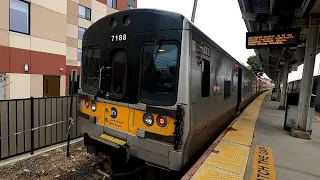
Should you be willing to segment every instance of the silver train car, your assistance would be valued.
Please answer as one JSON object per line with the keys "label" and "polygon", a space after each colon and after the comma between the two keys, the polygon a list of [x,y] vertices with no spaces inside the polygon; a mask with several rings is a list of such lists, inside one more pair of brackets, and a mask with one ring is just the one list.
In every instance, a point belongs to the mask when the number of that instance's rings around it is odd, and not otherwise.
{"label": "silver train car", "polygon": [[[314,76],[313,79],[312,91],[311,93],[315,95],[317,95],[315,102],[315,107],[316,111],[320,112],[320,96],[318,96],[320,93],[320,87],[319,89],[320,83],[320,75],[316,75],[318,76]],[[287,89],[287,93],[296,92],[300,92],[301,84],[301,79],[293,81],[289,82],[288,81]]]}
{"label": "silver train car", "polygon": [[177,13],[154,9],[132,9],[114,13],[103,18],[96,22],[87,29],[83,36],[81,74],[81,80],[79,93],[80,101],[80,127],[84,137],[84,143],[89,152],[103,158],[109,172],[126,163],[132,158],[137,158],[151,165],[174,171],[180,171],[186,167],[194,155],[209,142],[211,138],[225,128],[230,122],[248,103],[265,90],[270,89],[271,85],[258,78],[213,41],[184,16]]}

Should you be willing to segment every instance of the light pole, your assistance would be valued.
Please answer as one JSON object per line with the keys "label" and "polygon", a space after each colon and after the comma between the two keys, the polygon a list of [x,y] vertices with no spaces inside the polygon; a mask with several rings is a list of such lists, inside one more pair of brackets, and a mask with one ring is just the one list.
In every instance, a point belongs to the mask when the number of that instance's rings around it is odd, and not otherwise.
{"label": "light pole", "polygon": [[191,20],[194,24],[194,22],[196,11],[198,0],[194,0],[194,2],[192,14]]}

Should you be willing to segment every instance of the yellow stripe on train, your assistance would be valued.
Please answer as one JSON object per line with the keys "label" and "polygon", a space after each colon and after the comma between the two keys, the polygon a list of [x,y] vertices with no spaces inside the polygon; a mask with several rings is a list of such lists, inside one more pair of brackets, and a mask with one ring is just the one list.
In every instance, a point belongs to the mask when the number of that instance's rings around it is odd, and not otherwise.
{"label": "yellow stripe on train", "polygon": [[157,134],[167,136],[172,136],[174,132],[174,125],[175,119],[166,116],[167,122],[168,120],[166,127],[161,127],[157,124],[156,120],[159,114],[152,114],[154,118],[154,122],[152,126],[146,126],[143,121],[143,116],[145,112],[143,111],[130,108],[101,102],[96,102],[96,110],[94,113],[91,109],[91,101],[88,109],[85,105],[85,100],[81,100],[81,107],[80,111],[90,116],[96,116],[97,124],[101,125],[125,132],[127,132],[131,134],[136,135],[138,128],[143,129],[146,131]]}
{"label": "yellow stripe on train", "polygon": [[102,138],[114,143],[115,143],[122,146],[126,144],[126,141],[124,141],[115,137],[105,134],[100,135],[100,138]]}

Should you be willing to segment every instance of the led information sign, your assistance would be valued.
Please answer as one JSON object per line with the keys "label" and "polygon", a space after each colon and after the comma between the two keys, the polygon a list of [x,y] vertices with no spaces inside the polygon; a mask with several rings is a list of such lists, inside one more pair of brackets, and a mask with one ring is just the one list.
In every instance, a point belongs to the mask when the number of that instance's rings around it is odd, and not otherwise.
{"label": "led information sign", "polygon": [[300,31],[299,27],[294,29],[276,30],[269,31],[249,32],[246,33],[246,48],[249,49],[257,48],[261,47],[265,47],[290,46],[297,46],[300,36]]}

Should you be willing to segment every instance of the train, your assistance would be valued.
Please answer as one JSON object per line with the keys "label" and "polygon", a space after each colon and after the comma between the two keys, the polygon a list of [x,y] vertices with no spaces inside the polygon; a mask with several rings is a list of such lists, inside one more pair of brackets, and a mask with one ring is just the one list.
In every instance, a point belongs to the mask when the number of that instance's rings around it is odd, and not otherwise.
{"label": "train", "polygon": [[[320,112],[320,96],[318,96],[320,93],[320,87],[319,89],[320,83],[320,75],[317,75],[313,77],[312,91],[311,94],[317,95],[315,101],[315,110],[319,112]],[[298,92],[300,92],[301,84],[301,79],[299,79],[294,81],[288,82],[287,89],[287,93]]]}
{"label": "train", "polygon": [[236,115],[252,100],[261,93],[271,88],[273,85],[257,77],[218,45],[184,16],[179,13],[156,9],[131,9],[113,13],[102,18],[90,26],[84,33],[82,47],[82,55],[79,96],[80,100],[79,113],[79,126],[84,138],[84,144],[89,152],[101,158],[108,173],[115,174],[117,167],[122,167],[133,158],[138,159],[148,165],[174,172],[180,171],[187,167],[192,157],[209,142],[212,137],[225,128]]}

